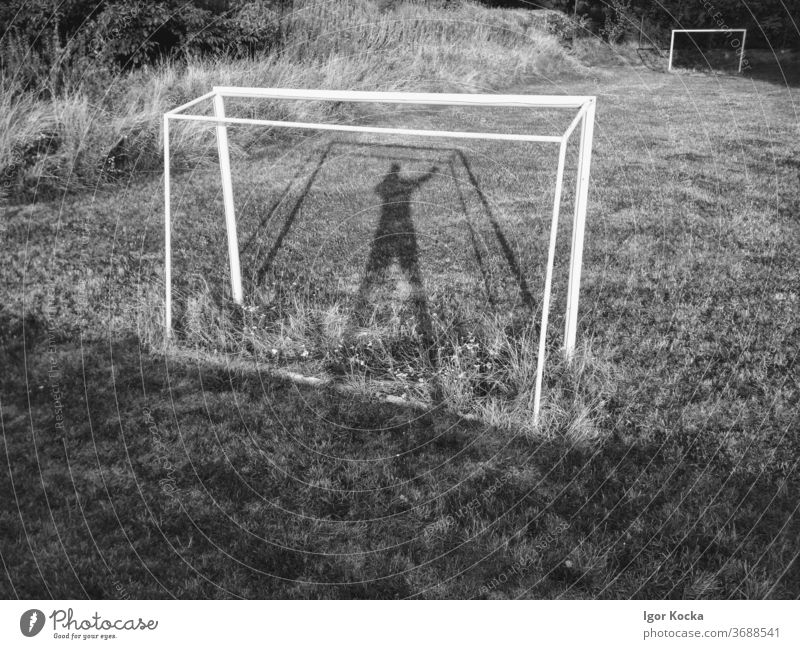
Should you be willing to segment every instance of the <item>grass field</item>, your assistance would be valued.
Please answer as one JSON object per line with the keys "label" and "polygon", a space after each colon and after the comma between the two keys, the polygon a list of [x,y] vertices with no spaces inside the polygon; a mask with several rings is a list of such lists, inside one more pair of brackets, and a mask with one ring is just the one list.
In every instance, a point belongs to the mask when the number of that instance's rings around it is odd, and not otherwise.
{"label": "grass field", "polygon": [[[561,221],[543,426],[530,426],[530,388],[556,155],[545,147],[291,135],[235,133],[234,169],[247,307],[242,314],[230,305],[218,172],[210,163],[184,164],[175,176],[176,341],[166,351],[161,331],[162,189],[159,173],[137,175],[120,187],[7,209],[3,274],[1,411],[7,471],[1,477],[4,597],[274,597],[797,598],[800,592],[798,299],[800,240],[796,87],[756,78],[687,73],[668,75],[638,67],[611,67],[576,77],[527,81],[511,91],[598,95],[598,111],[581,302],[578,361],[567,367],[559,357],[570,218]],[[458,122],[468,129],[519,131],[554,126],[559,117],[516,112],[380,111],[347,114],[350,121],[430,127]],[[280,371],[326,378],[323,388],[281,378]]]}

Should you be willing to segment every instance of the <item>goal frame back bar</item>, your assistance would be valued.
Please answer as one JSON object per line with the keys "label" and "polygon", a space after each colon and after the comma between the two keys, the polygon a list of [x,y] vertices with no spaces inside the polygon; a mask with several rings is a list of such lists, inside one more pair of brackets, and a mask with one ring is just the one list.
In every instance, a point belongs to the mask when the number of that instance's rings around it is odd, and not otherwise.
{"label": "goal frame back bar", "polygon": [[733,33],[743,33],[740,49],[740,55],[739,60],[738,73],[742,73],[744,58],[745,44],[747,33],[747,29],[673,29],[671,35],[670,51],[669,56],[668,71],[672,71],[673,67],[674,46],[676,33],[724,33],[728,34]]}
{"label": "goal frame back bar", "polygon": [[[255,125],[286,128],[425,137],[559,144],[559,151],[540,326],[534,401],[534,423],[538,423],[540,407],[557,232],[568,142],[580,125],[580,135],[563,350],[569,360],[574,355],[593,139],[596,108],[596,96],[506,95],[345,91],[274,88],[251,88],[215,86],[212,91],[163,114],[164,189],[165,211],[165,337],[170,338],[172,327],[172,311],[171,190],[169,134],[171,121],[194,121],[215,124],[225,213],[232,296],[236,304],[243,304],[243,295],[228,141],[228,125]],[[453,106],[508,107],[527,109],[562,109],[575,111],[574,118],[563,133],[548,135],[414,129],[225,117],[225,98],[267,99]],[[207,101],[212,101],[214,116],[189,114],[185,111]]]}

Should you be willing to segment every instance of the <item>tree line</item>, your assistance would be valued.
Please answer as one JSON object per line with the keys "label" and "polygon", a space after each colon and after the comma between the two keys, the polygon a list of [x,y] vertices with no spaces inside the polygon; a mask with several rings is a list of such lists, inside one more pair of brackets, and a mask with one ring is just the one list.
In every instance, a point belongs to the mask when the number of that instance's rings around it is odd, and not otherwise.
{"label": "tree line", "polygon": [[641,29],[646,37],[657,39],[673,28],[699,28],[748,29],[748,40],[750,47],[780,50],[800,47],[800,0],[760,0],[756,2],[740,0],[624,0],[480,0],[488,6],[519,7],[537,9],[554,9],[586,20],[591,30],[612,40],[638,36]]}

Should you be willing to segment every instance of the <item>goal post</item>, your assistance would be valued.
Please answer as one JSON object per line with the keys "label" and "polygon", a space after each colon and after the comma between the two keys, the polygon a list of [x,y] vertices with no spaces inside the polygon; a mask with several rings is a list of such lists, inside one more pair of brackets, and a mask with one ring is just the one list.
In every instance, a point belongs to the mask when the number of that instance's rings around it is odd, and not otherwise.
{"label": "goal post", "polygon": [[[557,235],[565,171],[567,146],[574,132],[580,131],[568,283],[567,291],[563,350],[568,360],[574,356],[577,322],[596,104],[595,96],[458,94],[313,90],[307,89],[215,87],[211,91],[164,114],[163,132],[165,219],[165,331],[168,339],[172,330],[172,306],[171,191],[169,133],[171,121],[206,122],[215,126],[225,214],[232,297],[236,304],[244,304],[228,141],[228,125],[252,125],[297,129],[439,138],[558,144],[559,148],[554,201],[551,220],[539,336],[534,401],[534,423],[538,423],[540,407]],[[417,129],[229,117],[225,113],[225,100],[230,98],[377,103],[391,104],[519,108],[526,109],[560,109],[574,111],[574,117],[564,132],[550,134],[504,133]],[[187,110],[210,100],[214,116],[191,114]]]}
{"label": "goal post", "polygon": [[742,73],[743,64],[744,60],[745,44],[747,33],[747,29],[672,29],[669,56],[668,71],[673,71],[673,65],[675,38],[676,34],[682,33],[686,34],[699,33],[723,33],[727,34],[738,33],[742,33],[742,38],[740,44],[734,46],[732,40],[731,44],[739,54],[738,73]]}

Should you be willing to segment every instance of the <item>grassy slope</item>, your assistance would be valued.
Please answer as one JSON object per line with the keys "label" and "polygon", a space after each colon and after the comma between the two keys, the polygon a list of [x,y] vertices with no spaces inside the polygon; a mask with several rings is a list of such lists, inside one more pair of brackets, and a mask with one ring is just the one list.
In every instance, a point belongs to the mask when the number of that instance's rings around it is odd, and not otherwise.
{"label": "grassy slope", "polygon": [[[2,477],[3,526],[4,595],[34,596],[335,597],[728,597],[797,596],[800,591],[798,489],[798,226],[796,119],[789,92],[779,86],[737,78],[657,74],[638,70],[618,70],[602,79],[527,86],[529,92],[597,93],[600,99],[580,330],[598,364],[612,367],[602,410],[591,414],[602,444],[585,444],[558,427],[546,439],[459,418],[440,408],[425,414],[349,394],[304,389],[255,372],[252,360],[203,362],[147,354],[135,336],[133,299],[159,274],[161,201],[158,180],[137,182],[113,195],[19,209],[5,230],[14,262],[3,266],[5,293],[2,402],[4,441],[10,473]],[[414,213],[420,242],[447,207],[456,223],[419,255],[432,301],[449,286],[440,251],[448,245],[463,263],[459,296],[480,283],[462,212],[466,211],[494,252],[489,256],[500,302],[519,310],[521,292],[460,166],[424,190],[437,209]],[[368,241],[377,218],[372,187],[389,162],[372,146],[373,176],[363,181],[363,157],[323,167],[272,268],[316,268],[293,262],[313,258],[315,241],[343,230],[325,226],[372,204],[352,233]],[[499,146],[490,161],[474,151],[466,155],[509,241],[535,296],[541,233],[518,217],[545,197],[544,190],[519,193],[501,168],[520,173],[528,158]],[[205,233],[214,208],[215,171],[198,169],[182,182],[181,258],[218,291],[225,279],[214,256],[222,232]],[[276,165],[287,146],[264,142],[263,157],[246,164],[263,185],[242,210],[243,228],[256,223],[287,181]],[[345,239],[326,260],[344,270],[362,268],[366,253]],[[48,286],[52,286],[54,347],[48,352],[48,323],[42,312]],[[316,166],[297,149],[288,165],[306,179]],[[60,389],[67,435],[56,430],[53,387]],[[325,299],[340,299],[341,286],[303,278],[299,286],[323,286]],[[425,153],[412,169],[441,163],[440,153]],[[261,246],[267,246],[280,222],[267,223]],[[455,199],[459,185],[469,197],[465,211]],[[341,201],[342,211],[320,215],[320,208]],[[310,155],[325,149],[323,140],[307,143]],[[247,268],[269,253],[252,251]],[[429,124],[440,118],[427,114],[414,119]]]}
{"label": "grassy slope", "polygon": [[[81,191],[134,171],[160,172],[160,126],[163,113],[202,94],[215,85],[368,89],[373,90],[450,90],[464,92],[502,88],[532,73],[559,75],[580,70],[582,66],[568,54],[556,37],[546,32],[532,11],[494,10],[469,2],[441,6],[417,2],[399,2],[383,8],[372,0],[354,0],[332,3],[325,0],[297,0],[279,25],[283,37],[277,49],[253,59],[199,59],[109,77],[108,71],[83,68],[68,71],[73,82],[51,101],[25,90],[12,70],[0,74],[0,199],[49,198],[64,191]],[[183,130],[183,137],[172,140],[173,152],[178,159],[194,161],[205,154],[203,127]],[[289,110],[291,117],[318,117],[326,110],[312,107],[301,113]],[[269,108],[271,118],[288,116],[285,104]]]}

